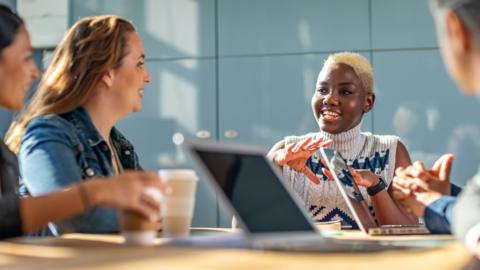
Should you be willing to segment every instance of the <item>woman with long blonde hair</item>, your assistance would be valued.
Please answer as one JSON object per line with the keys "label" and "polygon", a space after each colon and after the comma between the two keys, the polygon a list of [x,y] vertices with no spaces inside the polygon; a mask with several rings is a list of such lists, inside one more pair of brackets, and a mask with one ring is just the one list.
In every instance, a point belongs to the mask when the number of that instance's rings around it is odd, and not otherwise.
{"label": "woman with long blonde hair", "polygon": [[[19,198],[17,193],[19,174],[18,162],[14,154],[9,150],[5,144],[0,143],[0,238],[12,237],[31,232],[44,226],[50,221],[56,221],[77,215],[95,205],[100,205],[130,210],[149,218],[154,219],[158,218],[159,204],[145,196],[144,191],[146,187],[161,188],[160,182],[156,174],[149,172],[130,172],[117,176],[94,180],[79,184],[71,185],[66,188],[37,197],[27,197]],[[39,77],[39,72],[33,60],[29,35],[22,19],[6,7],[0,4],[0,86],[0,107],[13,111],[21,109],[23,105],[23,101],[32,82]]]}
{"label": "woman with long blonde hair", "polygon": [[[144,64],[145,58],[142,42],[131,23],[119,17],[110,15],[83,18],[73,25],[56,49],[51,63],[30,103],[21,113],[9,129],[6,140],[8,146],[18,154],[21,166],[22,182],[21,189],[36,196],[96,177],[102,177],[122,174],[124,170],[141,170],[138,159],[131,143],[113,126],[122,118],[141,109],[144,85],[150,81],[151,77]],[[103,233],[117,231],[117,213],[112,209],[98,207],[86,212],[82,215],[58,224],[60,232],[72,231],[77,232]]]}

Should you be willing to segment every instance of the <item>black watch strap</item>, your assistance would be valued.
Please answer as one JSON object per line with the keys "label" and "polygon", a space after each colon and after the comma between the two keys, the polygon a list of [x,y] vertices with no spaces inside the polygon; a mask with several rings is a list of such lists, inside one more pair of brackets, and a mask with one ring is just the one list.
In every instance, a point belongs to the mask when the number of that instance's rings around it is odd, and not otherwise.
{"label": "black watch strap", "polygon": [[367,192],[369,196],[373,196],[380,192],[381,191],[387,188],[387,186],[383,179],[381,178],[379,178],[379,182],[375,185],[368,188],[367,187]]}

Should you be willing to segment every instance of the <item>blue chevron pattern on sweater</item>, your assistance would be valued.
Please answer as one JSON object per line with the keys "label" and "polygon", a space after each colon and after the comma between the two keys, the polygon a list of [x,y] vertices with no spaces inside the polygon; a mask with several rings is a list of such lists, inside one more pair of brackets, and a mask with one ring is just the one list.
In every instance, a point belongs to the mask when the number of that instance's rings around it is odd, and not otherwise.
{"label": "blue chevron pattern on sweater", "polygon": [[[347,214],[341,210],[337,208],[333,208],[327,215],[323,216],[323,218],[314,220],[317,222],[325,222],[333,220],[333,218],[337,217],[337,219],[340,218],[342,227],[343,226],[348,225],[348,226],[352,226],[352,229],[358,229],[358,226],[356,222]],[[314,217],[321,211],[326,208],[322,206],[310,205],[310,210]]]}
{"label": "blue chevron pattern on sweater", "polygon": [[[382,172],[389,163],[389,148],[383,153],[375,152],[374,157],[371,159],[367,156],[364,161],[360,163],[357,159],[353,160],[352,164],[350,166],[356,169],[367,169],[374,172],[379,168]],[[327,181],[329,179],[323,174],[322,169],[326,167],[319,161],[314,161],[313,155],[307,160],[306,164],[316,175],[321,176],[321,180]],[[348,160],[347,163],[348,165]]]}

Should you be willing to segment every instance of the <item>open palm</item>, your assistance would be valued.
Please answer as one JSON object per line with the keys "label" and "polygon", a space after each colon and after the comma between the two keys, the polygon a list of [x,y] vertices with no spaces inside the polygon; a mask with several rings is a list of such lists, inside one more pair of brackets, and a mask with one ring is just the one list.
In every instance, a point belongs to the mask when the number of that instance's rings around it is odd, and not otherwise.
{"label": "open palm", "polygon": [[313,139],[313,137],[309,137],[299,142],[291,144],[282,149],[277,152],[274,158],[275,163],[281,166],[286,165],[290,167],[294,170],[302,173],[306,175],[313,183],[318,184],[320,183],[319,179],[316,176],[306,165],[307,160],[317,151],[322,147],[330,145],[333,141],[329,140],[329,141],[324,142],[323,138]]}

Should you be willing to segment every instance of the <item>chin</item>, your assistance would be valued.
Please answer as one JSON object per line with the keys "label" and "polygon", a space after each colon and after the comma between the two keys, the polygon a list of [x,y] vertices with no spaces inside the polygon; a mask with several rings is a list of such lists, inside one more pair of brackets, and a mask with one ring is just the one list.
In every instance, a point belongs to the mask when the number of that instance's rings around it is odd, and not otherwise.
{"label": "chin", "polygon": [[319,120],[318,123],[320,130],[324,132],[332,134],[336,134],[339,133],[337,127],[330,124],[326,123],[321,120]]}
{"label": "chin", "polygon": [[132,111],[134,113],[141,111],[142,107],[142,105],[140,105],[135,107],[134,107]]}
{"label": "chin", "polygon": [[23,102],[19,101],[20,102],[14,102],[7,104],[3,105],[4,108],[10,111],[19,111],[23,109]]}

